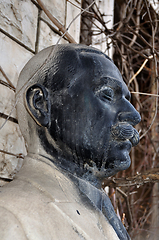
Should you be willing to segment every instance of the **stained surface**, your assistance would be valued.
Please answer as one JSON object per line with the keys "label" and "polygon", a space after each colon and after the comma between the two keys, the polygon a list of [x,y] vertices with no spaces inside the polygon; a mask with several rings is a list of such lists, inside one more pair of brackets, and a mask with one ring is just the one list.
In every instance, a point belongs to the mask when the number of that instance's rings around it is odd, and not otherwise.
{"label": "stained surface", "polygon": [[[39,239],[43,237],[61,239],[73,239],[77,236],[81,239],[104,239],[122,239],[129,239],[127,232],[116,215],[107,195],[100,190],[103,179],[129,167],[130,163],[129,150],[139,142],[138,132],[133,128],[140,120],[140,116],[129,101],[130,94],[118,70],[112,61],[103,53],[93,48],[80,45],[69,44],[50,47],[42,51],[30,60],[20,74],[16,93],[17,109],[19,126],[26,141],[28,153],[24,160],[24,165],[14,181],[3,188],[1,201],[0,205],[15,216],[18,220],[24,235],[32,239]],[[14,197],[11,204],[9,195],[13,193]],[[6,230],[2,229],[4,235]],[[43,225],[40,219],[44,220]]]}

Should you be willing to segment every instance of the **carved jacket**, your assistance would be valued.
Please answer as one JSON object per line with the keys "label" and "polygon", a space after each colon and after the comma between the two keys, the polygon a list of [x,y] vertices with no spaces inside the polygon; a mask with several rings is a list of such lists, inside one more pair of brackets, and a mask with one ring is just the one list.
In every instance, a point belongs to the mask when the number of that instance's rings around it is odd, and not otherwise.
{"label": "carved jacket", "polygon": [[130,239],[125,229],[117,216],[114,219],[114,210],[107,195],[87,182],[72,175],[71,176],[66,172],[62,172],[52,163],[43,158],[37,159],[26,157],[22,168],[13,181],[0,189],[0,240],[9,240],[13,239],[20,240],[68,240],[116,240],[121,239],[123,240]]}

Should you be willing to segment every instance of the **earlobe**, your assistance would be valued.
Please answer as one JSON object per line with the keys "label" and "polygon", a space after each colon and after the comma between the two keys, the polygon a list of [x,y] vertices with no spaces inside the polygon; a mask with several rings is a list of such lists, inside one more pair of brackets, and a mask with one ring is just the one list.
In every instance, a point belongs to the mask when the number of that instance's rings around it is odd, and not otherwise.
{"label": "earlobe", "polygon": [[33,119],[35,120],[37,124],[41,126],[46,127],[49,125],[50,119],[50,107],[48,93],[47,89],[42,85],[40,84],[36,84],[31,86],[25,91],[24,99],[27,110]]}

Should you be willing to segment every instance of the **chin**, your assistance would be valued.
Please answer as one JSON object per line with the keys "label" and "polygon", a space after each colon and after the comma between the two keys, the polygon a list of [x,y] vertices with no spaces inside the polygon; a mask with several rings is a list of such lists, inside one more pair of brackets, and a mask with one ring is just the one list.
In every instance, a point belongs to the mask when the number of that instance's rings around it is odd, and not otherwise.
{"label": "chin", "polygon": [[112,176],[116,174],[120,171],[125,170],[129,168],[131,164],[131,160],[129,155],[132,145],[129,141],[118,142],[112,141],[107,155],[105,153],[105,157],[101,167],[99,169],[97,166],[95,162],[91,161],[91,164],[87,163],[84,166],[85,170],[87,170],[89,174],[89,172],[95,177],[101,180],[102,180],[105,178]]}
{"label": "chin", "polygon": [[121,171],[125,170],[129,168],[131,164],[131,160],[129,154],[130,150],[126,149],[123,149],[119,151],[117,151],[114,149],[110,155],[109,153],[109,155],[106,162],[105,167],[105,169],[107,177],[112,176],[119,172],[120,171]]}
{"label": "chin", "polygon": [[129,168],[131,164],[131,160],[129,155],[130,154],[126,152],[123,154],[121,154],[121,158],[116,160],[114,163],[114,169],[115,167],[117,171],[120,171],[125,170]]}

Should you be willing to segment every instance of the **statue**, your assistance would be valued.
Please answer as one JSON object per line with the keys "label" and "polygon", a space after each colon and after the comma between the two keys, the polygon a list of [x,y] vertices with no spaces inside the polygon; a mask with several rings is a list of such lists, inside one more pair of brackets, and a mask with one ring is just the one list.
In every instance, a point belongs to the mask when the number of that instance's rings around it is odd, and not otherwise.
{"label": "statue", "polygon": [[22,71],[19,78],[16,95],[18,121],[23,135],[26,141],[28,154],[25,158],[22,168],[13,181],[2,188],[0,194],[0,232],[1,240],[7,239],[14,239],[18,240],[29,239],[48,240],[101,239],[130,239],[129,235],[115,213],[112,205],[107,195],[101,189],[102,180],[117,173],[118,171],[126,169],[130,166],[130,159],[129,154],[131,147],[136,145],[139,141],[139,136],[134,126],[140,122],[140,115],[129,101],[130,94],[119,71],[110,58],[100,51],[94,48],[81,45],[68,44],[48,47],[33,57],[26,65]]}

